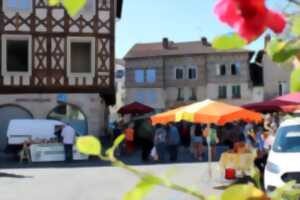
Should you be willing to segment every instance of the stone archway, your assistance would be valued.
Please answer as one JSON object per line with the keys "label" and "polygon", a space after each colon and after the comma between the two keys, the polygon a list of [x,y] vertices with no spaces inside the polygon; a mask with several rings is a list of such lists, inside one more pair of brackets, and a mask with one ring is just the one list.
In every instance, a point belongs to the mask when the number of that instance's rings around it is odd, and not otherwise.
{"label": "stone archway", "polygon": [[0,117],[1,121],[0,126],[0,151],[2,151],[6,148],[7,144],[7,130],[10,120],[15,119],[32,119],[33,117],[32,113],[30,111],[23,107],[18,105],[12,104],[7,104],[5,105],[0,105]]}
{"label": "stone archway", "polygon": [[47,116],[47,119],[53,119],[61,121],[68,123],[75,129],[78,134],[83,135],[87,135],[88,133],[88,124],[87,120],[88,120],[85,114],[79,107],[72,104],[60,104],[51,110]]}

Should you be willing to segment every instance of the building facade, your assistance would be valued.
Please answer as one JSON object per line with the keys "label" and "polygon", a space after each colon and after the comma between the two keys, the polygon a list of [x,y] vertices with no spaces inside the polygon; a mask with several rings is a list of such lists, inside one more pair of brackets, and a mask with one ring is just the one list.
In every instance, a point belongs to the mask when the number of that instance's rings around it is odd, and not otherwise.
{"label": "building facade", "polygon": [[117,16],[120,16],[122,1],[112,0],[88,0],[86,5],[75,17],[70,17],[62,6],[49,7],[46,0],[1,0],[0,5],[1,66],[0,81],[0,117],[2,121],[0,128],[0,148],[4,146],[5,134],[9,120],[19,118],[45,118],[58,119],[70,122],[80,134],[87,134],[100,135],[105,127],[108,114],[107,107],[114,99],[114,61],[115,39],[115,25]]}
{"label": "building facade", "polygon": [[264,54],[263,61],[263,69],[264,71],[263,75],[264,85],[264,98],[265,100],[269,100],[274,98],[278,96],[284,95],[289,93],[290,80],[290,76],[292,71],[292,65],[288,67],[286,66],[284,67],[279,64],[273,62],[270,57],[266,54]]}
{"label": "building facade", "polygon": [[142,44],[136,44],[131,48],[125,57],[126,81],[126,103],[137,101],[144,103],[158,110],[161,110],[196,101],[204,100],[208,98],[228,102],[239,105],[247,103],[252,101],[252,92],[251,90],[252,84],[249,73],[249,61],[253,53],[246,50],[235,50],[223,52],[214,50],[205,38],[200,41],[179,43],[175,43],[170,41],[165,37],[162,42],[158,43]]}

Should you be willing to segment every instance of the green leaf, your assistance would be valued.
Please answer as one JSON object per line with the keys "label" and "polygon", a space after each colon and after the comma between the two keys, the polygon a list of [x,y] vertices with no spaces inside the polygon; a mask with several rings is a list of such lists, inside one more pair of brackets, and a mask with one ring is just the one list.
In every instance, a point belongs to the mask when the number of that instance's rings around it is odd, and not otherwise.
{"label": "green leaf", "polygon": [[285,195],[286,197],[286,194],[290,192],[293,188],[293,187],[296,183],[295,181],[291,181],[289,182],[282,187],[278,188],[273,192],[272,192],[270,196],[271,196],[272,200],[282,200]]}
{"label": "green leaf", "polygon": [[251,199],[260,200],[266,200],[268,199],[264,193],[263,192],[252,185],[234,185],[225,190],[221,197],[221,200],[234,200],[232,199],[241,200],[247,200]]}
{"label": "green leaf", "polygon": [[59,4],[60,2],[60,0],[48,0],[48,4],[51,6],[55,6]]}
{"label": "green leaf", "polygon": [[63,0],[63,4],[67,11],[70,16],[74,16],[85,6],[86,2],[86,0]]}
{"label": "green leaf", "polygon": [[300,69],[298,68],[297,68],[293,70],[290,77],[290,91],[293,92],[299,92],[300,90]]}
{"label": "green leaf", "polygon": [[218,200],[217,196],[213,195],[211,195],[207,197],[206,200]]}
{"label": "green leaf", "polygon": [[125,134],[121,134],[121,135],[117,137],[114,141],[113,146],[106,151],[106,155],[111,158],[114,158],[114,153],[116,148],[120,145],[123,140],[124,142],[125,136]]}
{"label": "green leaf", "polygon": [[83,154],[99,156],[101,154],[101,150],[102,148],[101,144],[97,138],[93,136],[85,136],[83,137],[79,137],[76,142],[76,147],[79,152]]}
{"label": "green leaf", "polygon": [[156,183],[151,181],[147,181],[143,179],[132,189],[132,190],[128,192],[124,195],[123,200],[141,200],[152,191],[157,184]]}
{"label": "green leaf", "polygon": [[244,47],[247,43],[246,40],[245,40],[238,35],[239,34],[234,33],[229,35],[228,34],[220,36],[217,37],[213,40],[212,45],[214,48],[222,50],[237,49]]}
{"label": "green leaf", "polygon": [[292,33],[293,33],[298,36],[300,36],[300,16],[298,15],[292,18],[292,27],[291,29]]}
{"label": "green leaf", "polygon": [[286,43],[288,42],[281,41],[277,39],[273,39],[267,46],[267,53],[271,58],[274,62],[282,63],[287,61],[291,58],[296,55],[300,52],[300,41],[290,42]]}

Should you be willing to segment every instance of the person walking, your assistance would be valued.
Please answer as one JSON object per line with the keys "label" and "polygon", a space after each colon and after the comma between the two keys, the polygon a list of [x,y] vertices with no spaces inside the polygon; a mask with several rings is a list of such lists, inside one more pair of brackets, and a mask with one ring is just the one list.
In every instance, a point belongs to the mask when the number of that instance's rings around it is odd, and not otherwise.
{"label": "person walking", "polygon": [[68,124],[63,127],[61,135],[62,135],[63,139],[64,148],[65,156],[65,161],[67,162],[71,162],[73,159],[73,147],[75,140],[76,135],[75,130]]}
{"label": "person walking", "polygon": [[166,146],[166,142],[167,132],[164,126],[160,124],[159,123],[156,127],[154,138],[154,143],[158,156],[158,160],[161,162],[165,162],[165,156]]}
{"label": "person walking", "polygon": [[180,137],[179,132],[176,126],[172,123],[168,125],[167,142],[167,146],[171,162],[176,162],[178,157],[178,147],[180,143]]}

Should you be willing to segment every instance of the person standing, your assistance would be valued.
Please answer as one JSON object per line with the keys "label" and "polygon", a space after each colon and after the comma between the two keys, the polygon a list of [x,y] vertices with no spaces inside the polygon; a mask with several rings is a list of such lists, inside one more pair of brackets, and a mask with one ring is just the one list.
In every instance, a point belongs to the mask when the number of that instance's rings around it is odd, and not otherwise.
{"label": "person standing", "polygon": [[188,122],[183,121],[181,124],[181,131],[180,129],[181,139],[182,144],[185,148],[189,148],[190,146],[190,142],[191,138],[190,135],[190,131]]}
{"label": "person standing", "polygon": [[147,119],[141,124],[138,130],[138,133],[142,149],[142,151],[141,155],[142,161],[147,162],[149,159],[150,154],[153,147],[153,130],[152,123],[150,119]]}
{"label": "person standing", "polygon": [[211,150],[212,160],[215,160],[216,154],[216,146],[218,142],[217,132],[216,125],[212,124],[208,124],[205,130],[205,135],[207,140],[207,144],[211,146]]}
{"label": "person standing", "polygon": [[203,139],[202,126],[199,124],[193,126],[195,126],[195,129],[193,135],[191,135],[192,144],[193,150],[193,152],[195,159],[202,160],[203,150]]}
{"label": "person standing", "polygon": [[158,156],[159,161],[161,162],[165,162],[165,158],[166,144],[166,140],[167,134],[166,130],[164,126],[160,124],[159,123],[156,127],[154,138],[154,143]]}
{"label": "person standing", "polygon": [[125,138],[126,152],[127,154],[131,154],[134,150],[134,130],[133,128],[134,126],[132,122],[131,124],[129,124],[127,128],[124,130],[125,134]]}
{"label": "person standing", "polygon": [[61,135],[62,135],[63,139],[64,148],[65,156],[65,161],[67,162],[71,162],[73,159],[73,145],[75,141],[75,136],[76,138],[75,130],[68,124],[63,127]]}
{"label": "person standing", "polygon": [[178,153],[178,146],[180,143],[180,137],[179,132],[176,126],[172,123],[170,124],[169,124],[167,136],[167,141],[168,149],[170,157],[170,161],[174,162],[177,161]]}

